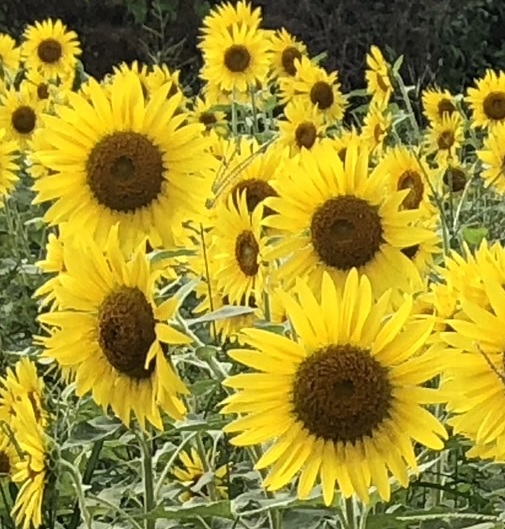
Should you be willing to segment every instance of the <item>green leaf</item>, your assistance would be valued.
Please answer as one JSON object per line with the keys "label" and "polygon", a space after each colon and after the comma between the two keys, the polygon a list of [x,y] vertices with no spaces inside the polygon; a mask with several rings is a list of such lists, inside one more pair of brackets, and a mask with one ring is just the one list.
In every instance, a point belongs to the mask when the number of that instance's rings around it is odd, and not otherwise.
{"label": "green leaf", "polygon": [[151,258],[151,263],[157,263],[164,260],[167,260],[179,257],[193,256],[197,253],[194,250],[181,248],[183,249],[167,250],[162,250],[154,252],[154,254]]}
{"label": "green leaf", "polygon": [[398,74],[401,67],[403,63],[404,57],[403,55],[400,55],[396,60],[393,65],[392,68],[394,75]]}
{"label": "green leaf", "polygon": [[473,228],[469,227],[465,227],[462,232],[464,240],[469,244],[477,246],[481,243],[484,238],[488,236],[489,231],[488,228],[484,227]]}
{"label": "green leaf", "polygon": [[249,307],[243,306],[239,306],[227,305],[215,311],[209,313],[197,318],[185,320],[187,325],[190,326],[201,323],[216,321],[235,317],[242,316],[253,313],[256,309]]}
{"label": "green leaf", "polygon": [[233,520],[234,517],[231,511],[231,504],[229,500],[223,500],[215,502],[204,502],[194,499],[180,506],[169,508],[159,508],[152,511],[145,516],[137,518],[140,519],[174,519],[181,520],[199,517],[207,518],[216,517]]}
{"label": "green leaf", "polygon": [[72,432],[70,438],[64,443],[64,448],[79,446],[83,446],[111,436],[117,432],[122,426],[119,421],[106,417],[100,416],[90,420],[77,423]]}

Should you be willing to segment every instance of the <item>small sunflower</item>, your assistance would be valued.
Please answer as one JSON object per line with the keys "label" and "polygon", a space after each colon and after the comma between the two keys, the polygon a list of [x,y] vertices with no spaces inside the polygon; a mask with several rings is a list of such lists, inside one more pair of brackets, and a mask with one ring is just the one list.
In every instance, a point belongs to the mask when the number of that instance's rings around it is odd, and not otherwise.
{"label": "small sunflower", "polygon": [[369,150],[354,143],[348,147],[344,165],[340,160],[336,151],[330,146],[321,146],[316,156],[310,151],[302,151],[297,160],[287,161],[283,169],[290,177],[290,182],[278,187],[279,196],[266,199],[266,205],[278,213],[264,219],[264,225],[281,230],[284,236],[275,242],[267,253],[265,258],[283,260],[277,275],[288,284],[298,277],[307,277],[314,290],[319,292],[323,273],[326,270],[341,288],[350,269],[355,268],[370,278],[376,295],[391,287],[404,286],[407,290],[411,282],[419,281],[417,270],[411,261],[402,253],[402,249],[420,243],[430,235],[427,230],[412,226],[421,216],[420,210],[399,210],[400,206],[407,194],[405,190],[392,193],[385,193],[387,174],[381,166],[369,172]]}
{"label": "small sunflower", "polygon": [[441,178],[444,190],[446,194],[460,193],[464,190],[471,176],[471,171],[468,167],[456,160],[450,160],[446,165],[441,168],[443,172]]}
{"label": "small sunflower", "polygon": [[392,123],[392,117],[390,113],[375,104],[371,104],[365,117],[361,133],[361,139],[374,154],[379,154],[383,151],[384,143],[388,136]]}
{"label": "small sunflower", "polygon": [[220,135],[227,136],[229,132],[229,126],[227,121],[225,112],[221,110],[216,110],[213,105],[204,97],[197,96],[192,100],[191,110],[188,114],[188,120],[191,122],[198,122],[204,125],[207,131],[214,130]]}
{"label": "small sunflower", "polygon": [[6,140],[16,140],[22,148],[26,148],[34,133],[41,124],[42,113],[46,107],[45,103],[39,100],[35,89],[25,84],[23,84],[18,91],[13,88],[6,90],[0,98],[0,128],[6,129]]}
{"label": "small sunflower", "polygon": [[483,148],[477,152],[478,158],[484,163],[484,169],[481,174],[487,186],[492,187],[502,194],[505,194],[505,123],[494,126],[484,141]]}
{"label": "small sunflower", "polygon": [[[196,496],[208,497],[208,490],[206,486],[194,492],[194,487],[198,485],[199,480],[205,475],[207,471],[201,458],[197,451],[193,447],[189,452],[183,451],[179,456],[179,460],[178,464],[171,472],[177,480],[179,480],[186,490],[179,495],[179,500],[183,502],[187,501]],[[213,471],[213,479],[215,483],[216,491],[221,498],[226,497],[226,488],[223,484],[227,474],[227,468],[225,464]]]}
{"label": "small sunflower", "polygon": [[13,81],[15,75],[20,67],[21,51],[19,47],[17,47],[16,42],[10,35],[0,33],[0,76],[8,81]]}
{"label": "small sunflower", "polygon": [[279,78],[280,99],[282,103],[287,103],[294,98],[299,98],[308,104],[315,106],[324,116],[326,120],[333,122],[343,118],[345,109],[347,104],[346,99],[340,89],[340,84],[338,81],[338,74],[336,71],[329,73],[322,68],[314,64],[307,57],[304,56],[297,62],[297,71],[294,77]]}
{"label": "small sunflower", "polygon": [[276,77],[294,77],[296,74],[296,61],[307,55],[306,45],[299,41],[290,34],[282,27],[271,36],[271,67]]}
{"label": "small sunflower", "polygon": [[316,107],[300,100],[295,99],[286,105],[284,110],[285,120],[279,119],[277,123],[279,130],[279,144],[288,147],[291,155],[292,156],[298,153],[301,149],[305,149],[309,150],[318,145],[325,136],[327,125],[322,115]]}
{"label": "small sunflower", "polygon": [[385,60],[380,49],[376,46],[372,44],[370,51],[367,55],[366,60],[368,68],[365,73],[367,84],[367,91],[372,97],[371,104],[377,105],[382,110],[386,108],[393,92],[393,85],[390,76],[390,66]]}
{"label": "small sunflower", "polygon": [[40,315],[39,320],[53,329],[49,336],[40,339],[45,349],[44,355],[57,361],[63,368],[72,370],[75,374],[76,394],[82,396],[90,391],[96,403],[106,409],[110,406],[116,415],[128,426],[132,412],[143,428],[147,420],[158,429],[162,428],[161,409],[174,418],[181,419],[187,410],[178,395],[187,393],[187,389],[167,361],[162,344],[176,345],[189,344],[192,340],[165,322],[174,317],[179,301],[172,297],[158,306],[154,300],[158,272],[151,269],[142,245],[127,259],[119,248],[117,227],[111,229],[104,253],[93,240],[82,236],[71,249],[64,245],[64,261],[67,271],[60,275],[60,286],[57,291],[58,311]]}
{"label": "small sunflower", "polygon": [[463,122],[459,113],[454,113],[450,115],[445,113],[439,122],[433,122],[428,130],[426,141],[426,155],[435,154],[435,159],[440,163],[446,163],[449,161],[457,159],[457,154],[464,140]]}
{"label": "small sunflower", "polygon": [[[162,64],[160,65],[152,65],[146,79],[146,85],[150,92],[154,92],[167,83],[169,83],[170,87],[168,93],[168,98],[179,92],[184,95],[182,87],[179,78],[180,74],[180,70],[170,70],[166,64]],[[183,96],[182,103],[187,102]]]}
{"label": "small sunflower", "polygon": [[5,139],[6,134],[5,129],[0,129],[0,208],[3,207],[4,200],[14,189],[18,181],[18,172],[19,168],[18,157],[18,146],[17,141]]}
{"label": "small sunflower", "polygon": [[27,69],[35,69],[42,73],[46,77],[51,78],[59,75],[64,77],[70,74],[71,71],[75,69],[77,58],[81,53],[80,47],[77,34],[73,31],[69,31],[60,19],[56,21],[49,19],[36,23],[27,27],[24,33],[24,41],[21,48],[21,52]]}
{"label": "small sunflower", "polygon": [[251,87],[255,87],[258,83],[263,86],[267,80],[269,69],[269,41],[265,32],[257,28],[234,24],[230,31],[222,31],[210,34],[204,38],[200,44],[204,59],[204,65],[201,72],[202,79],[217,86],[221,90],[236,92],[249,93]]}
{"label": "small sunflower", "polygon": [[244,0],[242,0],[234,4],[227,2],[223,2],[213,8],[207,16],[203,19],[201,31],[204,35],[213,34],[224,30],[231,32],[233,25],[242,26],[250,28],[257,29],[261,22],[261,10],[258,6],[253,10],[251,4]]}
{"label": "small sunflower", "polygon": [[337,153],[342,163],[345,163],[345,159],[348,146],[357,142],[361,142],[360,136],[357,130],[353,127],[350,129],[342,129],[337,136],[333,138],[333,146]]}
{"label": "small sunflower", "polygon": [[404,487],[409,486],[408,470],[418,471],[413,440],[435,450],[443,448],[447,435],[443,426],[422,405],[443,401],[437,389],[426,388],[421,385],[436,376],[441,367],[434,354],[422,353],[423,347],[431,333],[433,320],[412,321],[409,317],[412,310],[412,299],[408,298],[394,315],[389,312],[389,293],[374,303],[370,282],[353,270],[349,274],[342,293],[338,292],[330,276],[324,273],[320,302],[306,283],[299,281],[297,299],[281,294],[286,311],[298,338],[296,342],[265,330],[244,329],[241,340],[250,348],[229,351],[231,358],[254,370],[228,378],[223,384],[238,391],[224,401],[223,414],[237,413],[243,415],[225,427],[225,432],[235,434],[232,443],[238,446],[272,443],[256,464],[257,469],[271,468],[263,486],[273,491],[284,487],[298,475],[298,497],[307,499],[319,476],[325,504],[332,505],[336,485],[345,498],[356,493],[365,503],[370,500],[369,487],[374,485],[383,500],[388,501],[390,497],[389,473]]}
{"label": "small sunflower", "polygon": [[57,102],[60,103],[65,99],[67,92],[72,90],[73,78],[68,77],[63,79],[56,77],[48,79],[36,70],[30,70],[25,73],[26,76],[21,85],[26,84],[31,88],[31,90],[36,92],[37,98],[40,101],[47,103]]}
{"label": "small sunflower", "polygon": [[490,128],[499,123],[505,122],[505,72],[501,71],[497,73],[491,70],[487,70],[484,78],[476,80],[476,88],[470,87],[468,88],[465,100],[469,105],[472,112],[472,126],[477,127]]}
{"label": "small sunflower", "polygon": [[455,97],[446,89],[442,90],[438,88],[430,88],[423,90],[422,96],[423,112],[430,123],[439,123],[446,114],[450,116],[457,111],[456,102]]}
{"label": "small sunflower", "polygon": [[207,141],[201,134],[203,126],[199,124],[186,124],[185,113],[175,114],[182,96],[177,94],[167,100],[168,84],[153,94],[149,101],[145,102],[138,77],[131,75],[114,80],[110,92],[92,79],[89,86],[91,101],[78,94],[69,94],[70,107],[57,107],[58,116],[47,116],[45,126],[35,140],[34,161],[45,166],[51,173],[36,180],[33,187],[37,193],[35,203],[55,201],[44,217],[51,225],[68,221],[68,231],[74,233],[84,230],[95,236],[100,245],[104,243],[112,225],[119,223],[121,242],[133,249],[147,236],[152,247],[173,246],[184,237],[182,222],[188,218],[197,221],[203,210],[205,198],[208,194],[202,172],[206,171],[209,159],[206,153]]}

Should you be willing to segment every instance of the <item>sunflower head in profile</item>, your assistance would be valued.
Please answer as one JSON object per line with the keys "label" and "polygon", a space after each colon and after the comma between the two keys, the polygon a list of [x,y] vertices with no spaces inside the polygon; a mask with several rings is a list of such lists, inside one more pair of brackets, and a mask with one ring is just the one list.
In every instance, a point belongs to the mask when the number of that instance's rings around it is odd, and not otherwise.
{"label": "sunflower head in profile", "polygon": [[23,34],[24,40],[20,49],[27,69],[36,69],[46,77],[65,76],[75,69],[77,58],[81,53],[78,37],[74,31],[68,30],[61,20],[54,20],[48,19],[28,26]]}
{"label": "sunflower head in profile", "polygon": [[451,115],[456,112],[457,113],[456,101],[454,96],[446,89],[440,89],[435,87],[423,90],[422,95],[423,112],[430,123],[439,123],[445,115]]}
{"label": "sunflower head in profile", "polygon": [[390,73],[390,65],[386,62],[380,49],[376,46],[372,45],[366,58],[367,68],[365,75],[367,86],[367,91],[372,97],[372,104],[376,104],[381,110],[386,108],[393,92],[393,86]]}
{"label": "sunflower head in profile", "polygon": [[442,449],[447,435],[443,426],[422,405],[442,401],[437,389],[425,388],[423,384],[438,374],[440,368],[435,352],[425,352],[423,347],[432,331],[433,320],[411,320],[412,298],[407,298],[398,310],[391,313],[389,292],[374,302],[370,282],[352,269],[341,292],[337,290],[330,276],[325,273],[319,297],[303,280],[297,284],[297,298],[282,293],[281,298],[297,337],[297,342],[261,329],[244,329],[242,336],[248,348],[228,351],[231,358],[253,370],[228,378],[224,384],[237,392],[224,400],[223,414],[240,413],[240,417],[225,427],[225,431],[233,434],[232,443],[240,447],[269,442],[269,447],[256,464],[257,469],[271,469],[263,483],[267,490],[277,490],[292,482],[298,474],[298,497],[306,499],[320,478],[325,505],[332,505],[336,485],[345,498],[355,493],[366,503],[370,498],[369,488],[374,485],[382,499],[388,502],[390,495],[389,473],[404,487],[409,484],[408,469],[417,470],[413,440],[435,450]]}
{"label": "sunflower head in profile", "polygon": [[284,236],[273,242],[265,256],[268,260],[279,260],[278,279],[290,285],[295,277],[307,277],[315,291],[320,291],[322,273],[326,270],[341,288],[349,271],[353,268],[368,276],[377,295],[391,287],[402,287],[408,290],[410,286],[420,280],[417,270],[411,261],[402,253],[402,249],[419,243],[431,234],[426,230],[411,225],[422,215],[419,209],[401,210],[400,206],[409,192],[405,190],[386,193],[388,173],[380,165],[370,172],[369,165],[369,150],[356,143],[348,146],[344,165],[332,145],[322,145],[316,155],[310,151],[302,151],[297,159],[288,161],[283,166],[287,179],[278,188],[279,196],[266,199],[266,205],[278,213],[262,220],[265,225],[279,230]]}
{"label": "sunflower head in profile", "polygon": [[53,331],[40,340],[45,350],[44,355],[57,361],[61,367],[72,371],[75,375],[76,392],[79,397],[90,392],[96,403],[105,409],[110,408],[128,426],[132,412],[142,427],[148,422],[158,428],[162,428],[161,410],[167,412],[172,418],[181,419],[186,413],[185,407],[179,396],[188,392],[165,356],[170,346],[188,344],[192,340],[167,322],[174,317],[179,303],[176,298],[170,298],[160,304],[155,303],[155,282],[159,276],[158,271],[152,270],[143,246],[138,246],[133,254],[124,254],[119,247],[117,226],[112,228],[104,250],[90,238],[80,237],[71,248],[64,246],[64,259],[66,271],[60,275],[60,284],[57,288],[58,310],[38,316],[40,321]]}
{"label": "sunflower head in profile", "polygon": [[262,19],[261,8],[257,7],[253,9],[251,4],[244,0],[240,0],[234,4],[227,2],[222,2],[215,7],[213,7],[208,15],[203,18],[201,31],[204,36],[225,30],[231,33],[233,25],[255,29],[259,27]]}
{"label": "sunflower head in profile", "polygon": [[392,116],[387,110],[383,109],[376,104],[370,104],[368,111],[365,117],[361,133],[362,142],[367,145],[371,152],[375,154],[381,154],[391,128],[392,122]]}
{"label": "sunflower head in profile", "polygon": [[302,56],[307,56],[307,50],[305,44],[299,41],[283,28],[281,28],[274,33],[271,37],[271,69],[276,77],[292,77],[296,76],[297,62],[301,60]]}
{"label": "sunflower head in profile", "polygon": [[18,70],[20,66],[21,52],[20,48],[16,46],[16,41],[11,36],[7,34],[0,33],[0,78],[11,80]]}
{"label": "sunflower head in profile", "polygon": [[185,241],[184,220],[190,219],[197,222],[204,209],[205,199],[210,192],[206,187],[207,178],[201,175],[208,167],[207,140],[202,136],[203,124],[187,124],[185,113],[176,113],[182,97],[179,93],[167,99],[168,83],[152,94],[149,101],[145,101],[139,78],[133,74],[114,79],[109,90],[92,80],[88,85],[89,97],[74,93],[69,94],[69,106],[57,106],[57,116],[47,116],[44,127],[35,139],[33,160],[49,169],[48,175],[37,179],[33,187],[37,194],[35,203],[54,201],[44,217],[51,225],[67,221],[69,232],[81,231],[83,227],[103,246],[112,225],[119,223],[121,243],[133,249],[147,236],[151,247],[170,247]]}
{"label": "sunflower head in profile", "polygon": [[465,99],[469,106],[472,112],[472,126],[476,127],[491,128],[497,124],[505,122],[505,72],[501,71],[497,73],[492,70],[487,70],[483,78],[476,80],[476,87],[469,87]]}
{"label": "sunflower head in profile", "polygon": [[287,103],[295,98],[299,98],[306,103],[313,106],[319,110],[326,119],[331,122],[337,121],[343,118],[345,109],[347,104],[346,99],[342,93],[338,79],[338,73],[336,71],[329,73],[321,67],[315,64],[306,56],[302,56],[297,62],[296,73],[294,77],[285,77],[279,79],[279,95],[281,103]]}
{"label": "sunflower head in profile", "polygon": [[505,122],[492,127],[492,129],[484,140],[483,147],[477,153],[478,157],[484,166],[481,176],[488,187],[491,187],[501,194],[505,194]]}
{"label": "sunflower head in profile", "polygon": [[19,150],[18,143],[14,140],[10,140],[6,138],[6,133],[5,129],[0,128],[0,209],[4,204],[4,198],[8,197],[15,187],[18,181],[19,159]]}
{"label": "sunflower head in profile", "polygon": [[440,164],[448,163],[453,160],[458,160],[457,155],[464,140],[464,132],[463,121],[461,117],[457,112],[450,115],[446,113],[438,122],[433,122],[431,126],[428,130],[425,142],[426,155],[434,154],[436,161]]}

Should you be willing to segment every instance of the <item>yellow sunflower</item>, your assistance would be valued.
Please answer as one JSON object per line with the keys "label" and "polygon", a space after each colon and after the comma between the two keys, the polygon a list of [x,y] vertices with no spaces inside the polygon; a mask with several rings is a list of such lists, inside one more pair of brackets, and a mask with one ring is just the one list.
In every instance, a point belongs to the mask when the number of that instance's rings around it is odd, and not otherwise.
{"label": "yellow sunflower", "polygon": [[477,152],[478,157],[484,165],[484,169],[481,174],[487,186],[493,187],[500,193],[505,193],[505,123],[494,126],[484,141],[483,148]]}
{"label": "yellow sunflower", "polygon": [[426,140],[426,155],[435,154],[435,158],[438,163],[446,163],[449,161],[457,159],[457,155],[464,139],[463,121],[458,113],[449,114],[445,113],[439,122],[433,122],[428,130]]}
{"label": "yellow sunflower", "polygon": [[342,129],[337,136],[333,138],[333,146],[337,153],[342,163],[345,163],[345,159],[348,146],[357,142],[361,141],[360,135],[356,129],[353,127],[350,129]]}
{"label": "yellow sunflower", "polygon": [[6,134],[4,129],[0,129],[0,200],[0,209],[4,203],[3,199],[7,197],[14,189],[18,181],[18,172],[19,168],[18,157],[18,146],[17,141],[5,139]]}
{"label": "yellow sunflower", "polygon": [[368,68],[365,73],[367,84],[367,91],[372,97],[371,104],[377,105],[382,110],[386,108],[393,92],[393,85],[390,76],[390,66],[385,60],[378,46],[372,45],[368,54],[367,53],[366,61]]}
{"label": "yellow sunflower", "polygon": [[250,87],[255,87],[258,83],[262,85],[266,84],[269,70],[269,41],[265,32],[260,29],[243,25],[233,24],[230,31],[213,32],[204,38],[199,45],[203,53],[204,63],[201,73],[202,79],[217,86],[221,90],[236,92],[249,93]]}
{"label": "yellow sunflower", "polygon": [[[179,495],[179,500],[183,502],[187,501],[196,496],[208,497],[208,489],[206,485],[201,488],[195,489],[200,479],[205,475],[207,471],[201,458],[197,451],[193,447],[189,452],[183,451],[179,456],[179,460],[178,464],[172,471],[173,476],[187,489]],[[223,484],[227,474],[227,468],[224,464],[213,472],[213,479],[218,496],[222,498],[226,497],[226,488]]]}
{"label": "yellow sunflower", "polygon": [[16,441],[23,455],[16,464],[12,479],[19,487],[14,505],[11,512],[17,527],[21,529],[39,528],[42,524],[42,505],[46,480],[48,453],[49,449],[44,430],[30,399],[25,396],[16,401],[16,413],[12,421],[12,427]]}
{"label": "yellow sunflower", "polygon": [[296,61],[307,55],[306,45],[299,41],[283,28],[281,28],[272,35],[270,47],[271,51],[271,69],[276,77],[294,77],[296,73]]}
{"label": "yellow sunflower", "polygon": [[361,139],[363,143],[367,145],[370,150],[375,154],[380,154],[384,148],[384,143],[387,139],[392,123],[392,117],[390,113],[375,104],[371,104],[365,117],[363,126],[361,132]]}
{"label": "yellow sunflower", "polygon": [[457,112],[456,101],[454,96],[446,89],[433,88],[423,89],[422,96],[423,112],[427,119],[432,123],[437,123],[441,121],[445,114],[450,115]]}
{"label": "yellow sunflower", "polygon": [[225,112],[215,109],[213,104],[206,98],[198,96],[193,99],[191,111],[188,114],[188,120],[191,122],[198,122],[204,125],[207,131],[214,130],[220,135],[227,136],[229,132],[229,126],[227,121]]}
{"label": "yellow sunflower", "polygon": [[44,356],[55,359],[62,367],[70,369],[75,373],[76,392],[79,397],[90,392],[96,403],[106,409],[110,406],[116,415],[128,426],[132,412],[143,428],[147,420],[158,429],[163,427],[160,410],[167,412],[172,418],[181,419],[187,410],[178,395],[187,393],[187,389],[167,361],[162,344],[177,345],[190,343],[191,339],[166,323],[175,315],[179,301],[173,297],[158,305],[154,301],[158,272],[152,270],[142,245],[129,258],[125,258],[118,245],[117,227],[113,227],[104,251],[91,239],[80,237],[71,248],[64,246],[65,273],[60,274],[60,286],[57,290],[58,311],[38,316],[40,322],[54,329],[50,336],[40,339],[45,348]]}
{"label": "yellow sunflower", "polygon": [[311,149],[320,143],[325,137],[327,126],[322,115],[316,107],[301,100],[294,99],[284,107],[284,114],[286,119],[280,119],[276,121],[279,129],[279,144],[283,146],[289,147],[290,155],[292,156],[298,153],[302,149]]}
{"label": "yellow sunflower", "polygon": [[63,79],[58,76],[48,79],[39,72],[35,70],[30,70],[25,73],[25,78],[21,85],[26,84],[33,90],[36,92],[38,100],[48,103],[61,103],[66,100],[66,92],[71,91],[73,83],[73,78],[69,77]]}
{"label": "yellow sunflower", "polygon": [[49,78],[60,75],[64,77],[68,75],[75,69],[77,58],[81,53],[77,34],[73,31],[69,31],[62,21],[48,19],[27,27],[24,33],[24,41],[21,47],[21,52],[27,69],[36,69]]}
{"label": "yellow sunflower", "polygon": [[374,485],[384,502],[390,499],[390,474],[404,487],[409,486],[408,470],[418,471],[413,440],[435,450],[443,448],[447,435],[443,426],[422,405],[443,401],[439,391],[421,386],[441,370],[435,354],[421,353],[434,325],[430,319],[411,321],[412,300],[408,297],[396,313],[389,312],[389,293],[374,303],[371,284],[365,276],[360,279],[356,270],[349,272],[342,294],[338,292],[330,276],[324,273],[320,302],[307,284],[301,281],[298,285],[298,299],[280,294],[298,341],[260,329],[245,329],[241,335],[249,348],[229,351],[230,357],[255,371],[230,377],[224,384],[238,392],[224,400],[223,413],[243,415],[225,427],[227,433],[236,434],[232,441],[234,445],[245,446],[266,443],[271,444],[256,464],[256,469],[271,468],[263,484],[269,490],[277,490],[287,485],[298,475],[298,497],[307,498],[319,477],[325,504],[332,505],[336,485],[345,498],[355,493],[366,503],[370,498],[369,488]]}
{"label": "yellow sunflower", "polygon": [[[442,166],[442,178],[443,188],[446,194],[458,193],[464,190],[471,176],[471,170],[463,164],[456,160],[451,160],[444,166]],[[482,177],[484,172],[480,173]],[[505,157],[505,150],[504,155]]]}
{"label": "yellow sunflower", "polygon": [[70,107],[57,107],[58,116],[48,116],[44,127],[35,139],[34,160],[51,170],[52,174],[36,179],[33,187],[37,194],[34,203],[56,200],[44,217],[51,225],[67,221],[69,234],[85,231],[92,234],[102,246],[113,224],[119,223],[121,242],[133,249],[147,236],[151,247],[173,246],[183,235],[182,221],[189,218],[197,222],[203,210],[205,197],[210,193],[204,188],[208,179],[200,174],[207,169],[206,139],[201,136],[203,124],[186,124],[186,114],[174,114],[182,97],[176,95],[167,100],[168,84],[154,93],[148,102],[144,101],[139,79],[133,74],[113,82],[110,93],[95,81],[90,81],[91,102],[80,94],[69,94]]}
{"label": "yellow sunflower", "polygon": [[332,122],[343,119],[345,109],[347,104],[346,99],[340,89],[340,84],[338,81],[338,74],[336,71],[329,73],[322,68],[314,64],[307,57],[303,56],[297,64],[297,71],[294,77],[279,78],[280,102],[287,103],[294,98],[299,98],[308,104],[315,106],[324,116],[328,121]]}
{"label": "yellow sunflower", "polygon": [[3,72],[0,76],[8,81],[13,81],[15,75],[20,67],[21,51],[19,47],[17,47],[16,42],[9,34],[0,34],[0,73]]}
{"label": "yellow sunflower", "polygon": [[476,88],[470,87],[468,88],[465,100],[469,105],[472,112],[472,127],[479,127],[490,128],[499,123],[505,122],[505,72],[501,71],[497,73],[488,69],[484,77],[476,81]]}
{"label": "yellow sunflower", "polygon": [[25,84],[24,84],[17,90],[11,88],[5,91],[0,98],[0,128],[6,129],[6,140],[16,140],[23,149],[27,147],[35,132],[40,126],[42,117],[42,113],[46,107],[45,102],[39,100],[35,89]]}
{"label": "yellow sunflower", "polygon": [[266,199],[266,205],[278,213],[264,219],[264,225],[279,229],[284,236],[275,241],[266,255],[267,259],[281,259],[278,275],[279,279],[290,285],[296,277],[307,277],[315,291],[320,291],[323,272],[327,271],[340,288],[343,284],[346,276],[352,268],[358,268],[359,272],[369,277],[376,295],[391,287],[407,288],[420,280],[416,267],[401,251],[405,248],[417,244],[428,238],[430,234],[427,230],[412,226],[421,216],[420,210],[400,210],[400,206],[407,194],[405,190],[392,193],[385,193],[387,174],[379,167],[369,172],[369,152],[364,148],[354,144],[348,147],[344,165],[340,160],[336,151],[331,147],[321,146],[316,157],[311,151],[302,151],[297,160],[286,162],[284,169],[291,180],[278,188],[279,196]]}
{"label": "yellow sunflower", "polygon": [[254,10],[249,2],[242,0],[233,4],[229,2],[223,2],[213,8],[207,16],[203,19],[201,31],[204,35],[211,34],[225,30],[230,32],[233,25],[243,26],[255,29],[258,28],[261,22],[261,8],[257,7]]}
{"label": "yellow sunflower", "polygon": [[[145,79],[146,85],[150,92],[154,92],[167,83],[169,83],[170,87],[168,93],[168,98],[179,92],[183,94],[183,89],[179,80],[180,72],[179,70],[170,70],[166,64],[162,64],[160,65],[152,65]],[[185,98],[182,99],[182,105],[186,102]]]}

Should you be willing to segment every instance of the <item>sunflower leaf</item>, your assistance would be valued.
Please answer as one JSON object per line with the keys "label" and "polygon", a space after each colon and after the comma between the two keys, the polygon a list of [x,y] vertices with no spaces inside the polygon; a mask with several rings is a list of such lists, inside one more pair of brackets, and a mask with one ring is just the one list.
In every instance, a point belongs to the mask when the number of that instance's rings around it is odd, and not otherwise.
{"label": "sunflower leaf", "polygon": [[231,504],[229,500],[224,500],[213,502],[203,501],[199,499],[193,499],[181,506],[160,508],[155,509],[146,515],[137,517],[139,520],[148,519],[189,519],[199,517],[208,518],[215,517],[228,519],[232,520],[234,517],[231,511]]}

